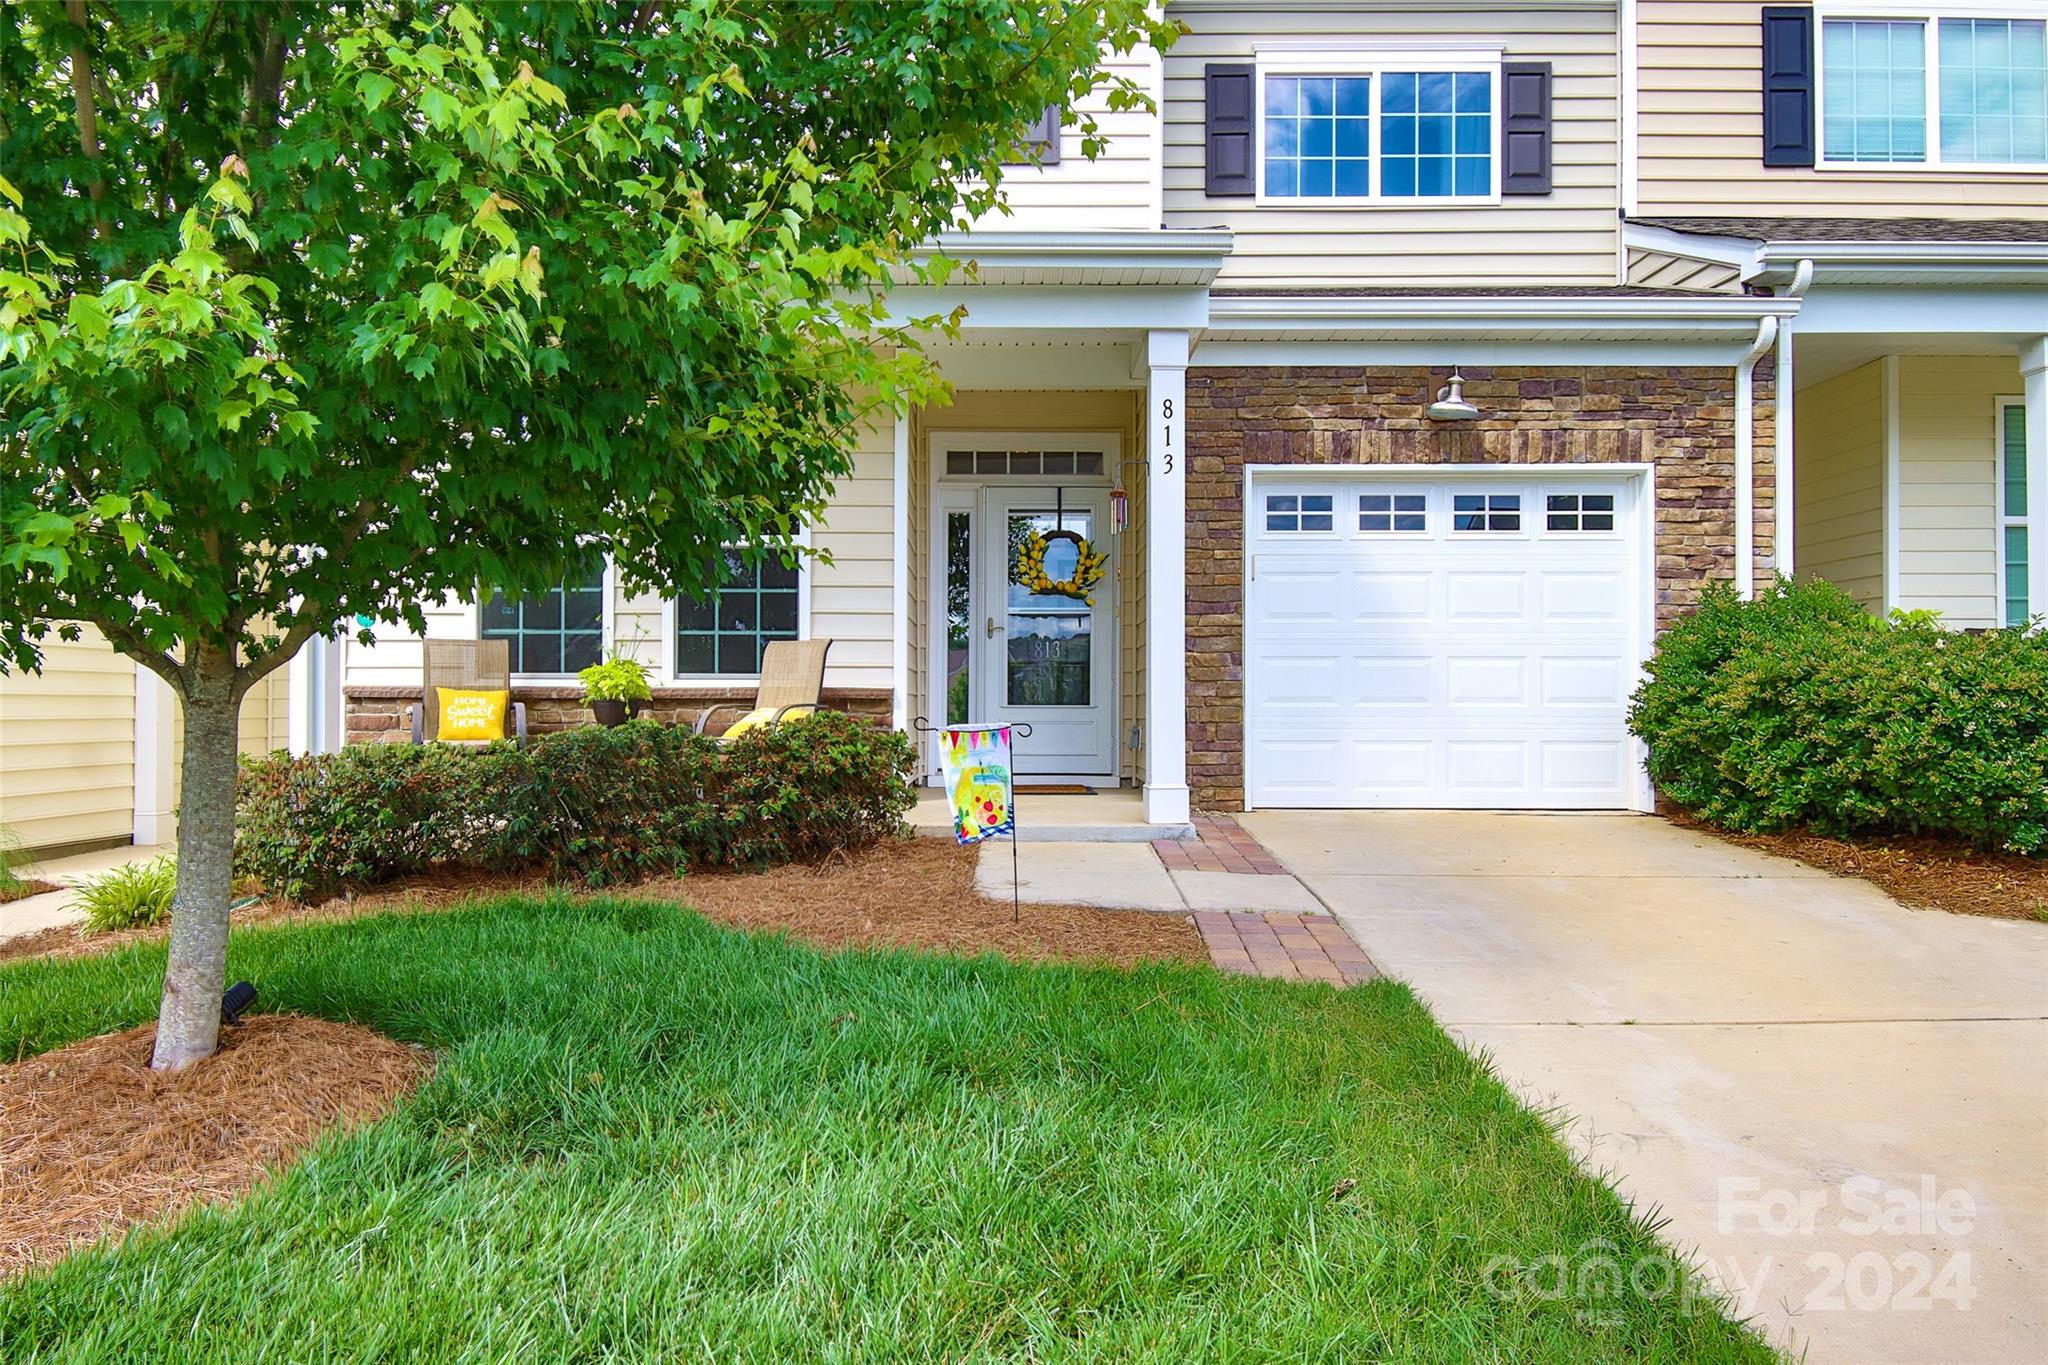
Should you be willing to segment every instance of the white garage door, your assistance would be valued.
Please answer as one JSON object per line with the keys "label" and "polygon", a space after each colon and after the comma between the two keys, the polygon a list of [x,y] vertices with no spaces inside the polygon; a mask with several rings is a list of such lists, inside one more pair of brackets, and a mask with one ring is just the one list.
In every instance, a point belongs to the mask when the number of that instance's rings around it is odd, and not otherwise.
{"label": "white garage door", "polygon": [[1636,669],[1644,574],[1638,563],[1634,480],[1505,476],[1312,478],[1295,473],[1254,478],[1247,495],[1249,573],[1246,627],[1247,783],[1254,807],[1615,808],[1631,804],[1636,764],[1623,719]]}

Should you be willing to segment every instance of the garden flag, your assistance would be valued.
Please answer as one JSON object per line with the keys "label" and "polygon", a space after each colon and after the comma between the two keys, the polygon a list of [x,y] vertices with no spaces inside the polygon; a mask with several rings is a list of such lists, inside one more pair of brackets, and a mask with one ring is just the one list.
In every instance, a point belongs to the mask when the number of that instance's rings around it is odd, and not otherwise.
{"label": "garden flag", "polygon": [[1014,833],[1011,760],[1012,732],[1009,726],[949,727],[941,731],[942,766],[953,817],[955,836],[961,845],[971,845],[997,834]]}

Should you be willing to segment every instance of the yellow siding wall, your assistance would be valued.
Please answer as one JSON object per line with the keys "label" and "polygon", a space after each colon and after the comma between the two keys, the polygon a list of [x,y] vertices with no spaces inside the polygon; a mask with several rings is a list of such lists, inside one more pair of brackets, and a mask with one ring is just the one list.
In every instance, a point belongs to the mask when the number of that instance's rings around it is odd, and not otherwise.
{"label": "yellow siding wall", "polygon": [[1884,411],[1881,362],[1874,362],[1797,392],[1795,411],[1795,560],[1799,577],[1832,580],[1872,612],[1883,609],[1883,523]]}
{"label": "yellow siding wall", "polygon": [[1843,170],[1762,167],[1760,4],[1751,0],[1642,0],[1638,6],[1639,98],[1638,177],[1641,215],[1694,216],[2028,218],[2048,213],[2048,172],[1940,172],[1872,166]]}
{"label": "yellow siding wall", "polygon": [[[1166,54],[1165,203],[1167,227],[1182,229],[1228,226],[1237,236],[1217,287],[1284,287],[1431,284],[1454,285],[1612,285],[1618,276],[1618,52],[1615,12],[1606,5],[1547,10],[1392,7],[1362,3],[1349,6],[1175,5],[1170,12],[1192,29]],[[1307,36],[1334,48],[1460,40],[1503,41],[1507,59],[1553,62],[1554,192],[1467,207],[1314,209],[1256,205],[1248,198],[1209,198],[1204,192],[1204,64],[1220,60],[1250,61],[1257,44]]]}
{"label": "yellow siding wall", "polygon": [[97,633],[89,630],[76,645],[53,640],[46,645],[44,669],[40,675],[11,674],[0,678],[0,821],[30,850],[130,838],[133,830],[133,761],[135,664],[114,651]]}
{"label": "yellow siding wall", "polygon": [[[1109,111],[1106,91],[1100,88],[1077,108],[1093,115],[1108,144],[1093,162],[1083,156],[1081,130],[1070,126],[1062,131],[1059,163],[1043,167],[1017,166],[1007,171],[1002,186],[1011,213],[991,213],[972,223],[977,228],[996,230],[1028,230],[1157,229],[1158,225],[1156,114],[1146,110]],[[1158,100],[1158,56],[1149,47],[1121,56],[1106,52],[1100,70],[1131,80]]]}
{"label": "yellow siding wall", "polygon": [[1898,358],[1899,470],[1899,607],[1940,611],[1945,623],[1960,628],[1998,625],[1996,493],[1994,479],[1996,397],[2021,393],[2022,385],[2016,358],[1907,356]]}

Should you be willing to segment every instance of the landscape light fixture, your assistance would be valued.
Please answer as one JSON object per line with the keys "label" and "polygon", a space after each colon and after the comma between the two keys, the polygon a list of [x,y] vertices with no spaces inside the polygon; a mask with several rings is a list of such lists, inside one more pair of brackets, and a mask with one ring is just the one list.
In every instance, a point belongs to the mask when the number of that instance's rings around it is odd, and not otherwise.
{"label": "landscape light fixture", "polygon": [[1481,415],[1477,407],[1465,400],[1462,393],[1464,379],[1455,366],[1445,386],[1438,390],[1435,401],[1426,409],[1426,414],[1431,420],[1446,421],[1476,420]]}
{"label": "landscape light fixture", "polygon": [[232,984],[224,994],[221,1009],[222,1021],[227,1024],[238,1024],[241,1015],[256,1001],[258,993],[254,985],[246,980]]}

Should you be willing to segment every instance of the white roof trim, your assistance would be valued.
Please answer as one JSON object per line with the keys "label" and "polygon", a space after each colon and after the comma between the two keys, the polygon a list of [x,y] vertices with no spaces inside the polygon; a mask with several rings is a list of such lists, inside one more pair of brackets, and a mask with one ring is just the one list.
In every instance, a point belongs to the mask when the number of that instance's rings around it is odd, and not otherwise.
{"label": "white roof trim", "polygon": [[1734,267],[1746,275],[1754,272],[1759,244],[1753,240],[1685,233],[1662,227],[1624,221],[1621,229],[1625,247]]}
{"label": "white roof trim", "polygon": [[1323,335],[1387,338],[1598,338],[1752,336],[1763,317],[1787,319],[1798,313],[1798,299],[1715,295],[1691,297],[1503,296],[1447,295],[1441,296],[1248,296],[1211,298],[1209,335],[1282,334],[1308,339]]}

